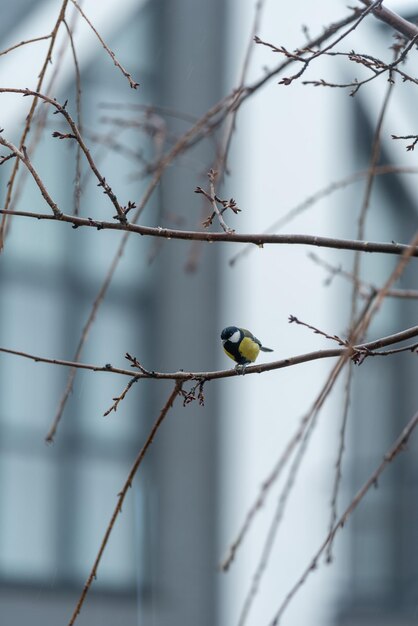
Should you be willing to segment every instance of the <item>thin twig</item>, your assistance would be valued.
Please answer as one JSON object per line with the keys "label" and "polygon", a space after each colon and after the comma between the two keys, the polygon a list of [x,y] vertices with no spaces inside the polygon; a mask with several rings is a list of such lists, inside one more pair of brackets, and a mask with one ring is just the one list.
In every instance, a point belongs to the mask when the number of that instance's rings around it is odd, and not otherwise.
{"label": "thin twig", "polygon": [[[348,83],[338,83],[327,81],[323,79],[315,80],[303,81],[302,85],[309,85],[343,89],[351,87],[353,88],[349,95],[354,97],[362,86],[371,82],[386,73],[389,73],[389,81],[390,83],[394,74],[398,74],[404,82],[410,82],[418,84],[418,80],[400,69],[398,65],[403,62],[411,49],[416,45],[418,38],[418,33],[404,48],[397,58],[393,62],[388,64],[379,59],[366,54],[357,54],[353,52],[348,53],[340,52],[330,52],[326,55],[333,56],[341,56],[348,57],[350,61],[361,64],[371,71],[372,75],[360,81],[356,78]],[[394,48],[399,52],[401,47],[397,46]]]}
{"label": "thin twig", "polygon": [[257,0],[255,8],[253,23],[249,40],[245,54],[238,86],[236,90],[235,100],[231,102],[229,121],[225,130],[223,141],[223,147],[218,156],[215,164],[213,168],[220,173],[220,179],[222,182],[224,175],[228,173],[228,156],[232,141],[232,137],[236,126],[236,120],[239,108],[234,105],[239,102],[240,96],[243,90],[248,72],[252,55],[254,51],[254,39],[259,28],[262,14],[265,4],[265,0]]}
{"label": "thin twig", "polygon": [[6,147],[16,156],[18,160],[21,160],[30,172],[43,197],[52,210],[54,219],[60,219],[63,214],[51,197],[45,187],[45,186],[34,167],[29,158],[25,146],[22,146],[21,150],[8,141],[0,134],[0,144]]}
{"label": "thin twig", "polygon": [[[29,135],[28,140],[27,151],[31,158],[43,136],[43,131],[47,122],[48,112],[48,107],[38,107],[36,116],[34,116],[34,127],[33,136]],[[62,38],[62,42],[60,47],[54,56],[52,67],[50,72],[48,72],[48,81],[45,86],[45,95],[50,96],[60,72],[60,70],[64,56],[68,48],[68,38]],[[20,170],[20,175],[8,208],[9,210],[13,210],[17,206],[25,184],[26,180],[30,172],[26,169]],[[74,29],[77,20],[80,14],[75,11],[69,24],[70,30]]]}
{"label": "thin twig", "polygon": [[[309,57],[302,56],[303,53],[293,54],[288,57],[290,61],[299,61],[303,63],[301,70],[290,77],[286,77],[280,80],[279,84],[287,86],[300,77],[306,70],[311,62],[315,59],[325,54],[339,43],[358,27],[368,14],[372,12],[374,8],[375,8],[381,4],[382,0],[375,0],[366,10],[362,11],[356,21],[333,41],[323,49],[321,49],[314,53]],[[256,39],[257,43],[265,43]],[[305,49],[310,49],[310,46],[306,46]]]}
{"label": "thin twig", "polygon": [[[337,519],[337,503],[342,474],[342,461],[345,448],[345,438],[348,419],[353,371],[353,363],[349,362],[347,368],[347,375],[345,384],[343,413],[341,422],[339,438],[339,444],[336,463],[335,466],[335,472],[331,500],[331,511],[329,528],[329,532],[331,532]],[[329,564],[332,560],[332,551],[333,543],[332,541],[328,544],[326,559]]]}
{"label": "thin twig", "polygon": [[[370,175],[370,169],[359,171],[332,183],[316,192],[291,209],[282,217],[271,224],[263,233],[267,234],[276,232],[308,209],[322,199],[336,191],[344,188],[361,180]],[[383,165],[375,167],[374,172],[375,176],[391,174],[418,174],[418,168],[388,165]],[[239,260],[255,249],[253,245],[248,245],[238,252],[230,259],[229,264],[232,266]]]}
{"label": "thin twig", "polygon": [[116,412],[120,402],[125,398],[128,392],[133,385],[135,383],[139,380],[138,377],[134,376],[128,383],[125,387],[120,395],[114,398],[113,397],[114,402],[105,412],[103,415],[105,417],[109,415],[112,411]]}
{"label": "thin twig", "polygon": [[366,350],[364,351],[367,356],[386,356],[396,354],[403,352],[417,352],[418,344],[414,343],[403,347],[389,350],[375,351],[377,350],[368,351]]}
{"label": "thin twig", "polygon": [[73,626],[79,614],[92,583],[97,577],[97,571],[101,560],[117,518],[122,510],[122,506],[128,491],[132,486],[133,480],[149,448],[153,442],[155,436],[181,389],[181,384],[177,381],[175,385],[152,428],[145,442],[133,464],[126,481],[121,491],[118,495],[117,503],[102,541],[96,558],[83,590],[70,620],[67,626]]}
{"label": "thin twig", "polygon": [[414,151],[415,147],[418,142],[418,135],[408,135],[400,136],[392,134],[391,136],[393,140],[400,140],[398,139],[404,140],[408,140],[413,139],[412,143],[411,143],[406,146],[406,150],[409,151]]}
{"label": "thin twig", "polygon": [[348,347],[349,343],[347,340],[344,340],[337,335],[330,335],[314,326],[300,320],[294,315],[289,315],[289,323],[296,323],[297,325],[301,325],[311,330],[316,334],[320,335],[327,339],[331,340],[339,344],[337,345]]}
{"label": "thin twig", "polygon": [[[84,344],[87,339],[98,310],[106,294],[107,290],[110,285],[120,257],[116,254],[113,259],[104,281],[94,301],[88,317],[81,334],[74,356],[74,362],[78,361],[81,355]],[[67,383],[51,425],[46,436],[46,442],[52,442],[55,436],[58,426],[63,414],[67,400],[72,391],[75,377],[77,372],[77,366],[73,362],[70,372],[68,376]],[[123,249],[120,244],[119,249],[122,255]]]}
{"label": "thin twig", "polygon": [[[314,262],[328,271],[332,277],[337,276],[341,276],[350,281],[354,279],[352,273],[345,270],[340,267],[335,266],[314,254],[315,253],[308,253],[308,257]],[[396,289],[395,288],[387,290],[386,297],[405,299],[418,299],[418,290],[412,289]],[[360,295],[367,298],[370,294],[377,293],[379,290],[377,286],[363,279],[359,279]],[[327,279],[327,283],[328,285],[331,279]]]}
{"label": "thin twig", "polygon": [[39,92],[28,89],[6,88],[0,87],[0,93],[12,93],[21,94],[24,96],[32,96],[36,100],[41,99],[52,106],[56,109],[55,113],[61,114],[67,122],[72,132],[66,134],[55,131],[52,136],[61,139],[73,139],[77,141],[87,160],[91,169],[99,182],[98,186],[103,188],[104,194],[108,196],[110,200],[116,209],[118,215],[114,218],[124,225],[127,221],[123,208],[119,203],[117,198],[104,176],[102,176],[97,167],[86,144],[85,143],[76,124],[66,109],[66,102],[63,106],[55,100]]}
{"label": "thin twig", "polygon": [[[65,17],[65,12],[68,4],[68,0],[63,0],[58,16],[57,20],[51,33],[51,41],[37,81],[36,90],[38,93],[41,89],[45,78],[46,71],[51,61],[52,55],[60,25]],[[34,98],[28,114],[26,118],[24,129],[20,138],[19,145],[20,151],[25,143],[30,130],[38,99]],[[20,161],[16,159],[10,178],[7,184],[7,192],[4,207],[5,210],[9,210],[12,197],[15,181],[19,166]],[[4,212],[0,226],[0,253],[3,248],[7,221],[7,214]]]}
{"label": "thin twig", "polygon": [[[81,86],[81,75],[73,35],[71,29],[66,20],[64,22],[70,41],[74,65],[76,85],[76,107],[77,115],[76,122],[81,135],[83,131],[82,114],[82,106],[81,99],[82,95]],[[76,161],[74,187],[74,214],[78,215],[80,211],[81,185],[81,152],[82,152],[80,144],[77,141],[76,152]]]}
{"label": "thin twig", "polygon": [[134,81],[130,73],[126,71],[116,58],[115,54],[107,45],[96,29],[81,8],[79,4],[74,0],[70,0],[83,17],[87,23],[96,35],[103,47],[112,59],[116,67],[118,67],[122,73],[128,80],[131,88],[136,89],[140,85],[138,82]]}
{"label": "thin twig", "polygon": [[[370,160],[369,173],[367,180],[362,204],[358,220],[357,239],[364,239],[365,233],[365,223],[368,210],[370,204],[372,189],[375,178],[374,171],[380,156],[380,152],[381,134],[383,123],[388,106],[394,83],[390,73],[388,85],[381,108],[374,133]],[[361,256],[358,250],[354,254],[353,271],[353,275],[354,279],[353,283],[351,301],[351,309],[350,324],[354,323],[359,292],[359,285]]]}
{"label": "thin twig", "polygon": [[[377,312],[382,304],[393,283],[397,281],[405,270],[411,259],[411,247],[404,251],[396,266],[382,287],[376,295],[376,297],[372,307],[363,321],[363,333],[368,327],[371,320]],[[418,231],[417,231],[411,241],[411,246],[413,247],[418,245]]]}
{"label": "thin twig", "polygon": [[2,51],[0,51],[0,56],[6,55],[8,53],[20,47],[33,43],[44,40],[47,40],[51,38],[52,34],[50,32],[50,34],[38,37],[23,41],[8,48]]}
{"label": "thin twig", "polygon": [[217,202],[217,198],[215,188],[215,181],[217,177],[218,172],[212,169],[208,173],[210,189],[210,193],[208,194],[203,190],[199,187],[194,191],[204,194],[206,198],[208,198],[213,208],[214,212],[217,216],[220,224],[225,233],[232,233],[236,231],[232,230],[226,223],[223,218],[222,213],[219,208]]}
{"label": "thin twig", "polygon": [[117,103],[109,102],[102,102],[97,106],[102,109],[109,109],[139,111],[143,112],[147,115],[156,113],[160,115],[170,117],[193,124],[199,121],[197,117],[188,113],[167,107],[153,104],[152,105],[136,103],[116,102]]}

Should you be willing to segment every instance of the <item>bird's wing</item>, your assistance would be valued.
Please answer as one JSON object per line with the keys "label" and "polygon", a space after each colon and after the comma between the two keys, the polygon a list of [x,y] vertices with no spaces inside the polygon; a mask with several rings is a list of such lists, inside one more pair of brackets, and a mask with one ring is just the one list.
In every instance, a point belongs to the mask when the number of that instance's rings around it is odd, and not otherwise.
{"label": "bird's wing", "polygon": [[247,337],[253,340],[254,341],[261,347],[262,345],[261,341],[254,336],[249,330],[243,328],[241,329],[244,335],[244,337]]}

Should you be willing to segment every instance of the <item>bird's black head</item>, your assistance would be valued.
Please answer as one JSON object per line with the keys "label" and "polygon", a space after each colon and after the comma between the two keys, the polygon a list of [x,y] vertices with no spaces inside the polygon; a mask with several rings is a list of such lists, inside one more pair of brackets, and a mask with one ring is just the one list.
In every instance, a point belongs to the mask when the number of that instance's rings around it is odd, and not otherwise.
{"label": "bird's black head", "polygon": [[239,332],[239,329],[235,326],[231,326],[224,328],[221,334],[221,338],[224,342],[230,339],[234,333]]}

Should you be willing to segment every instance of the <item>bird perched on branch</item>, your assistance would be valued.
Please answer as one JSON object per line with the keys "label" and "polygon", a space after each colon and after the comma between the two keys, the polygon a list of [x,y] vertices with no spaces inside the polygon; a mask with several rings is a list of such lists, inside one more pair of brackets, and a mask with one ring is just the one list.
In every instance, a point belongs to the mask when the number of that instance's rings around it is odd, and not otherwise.
{"label": "bird perched on branch", "polygon": [[250,363],[254,362],[258,356],[260,350],[264,352],[272,352],[272,349],[262,346],[261,342],[248,330],[234,326],[230,326],[223,329],[221,336],[222,343],[225,353],[240,366],[244,367]]}

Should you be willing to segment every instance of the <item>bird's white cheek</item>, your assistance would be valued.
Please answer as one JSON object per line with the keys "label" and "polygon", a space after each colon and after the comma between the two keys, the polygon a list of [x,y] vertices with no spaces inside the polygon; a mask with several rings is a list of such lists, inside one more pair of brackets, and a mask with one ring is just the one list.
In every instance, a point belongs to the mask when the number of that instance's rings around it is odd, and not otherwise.
{"label": "bird's white cheek", "polygon": [[240,333],[238,330],[234,332],[229,339],[230,342],[235,343],[239,342],[240,338]]}

